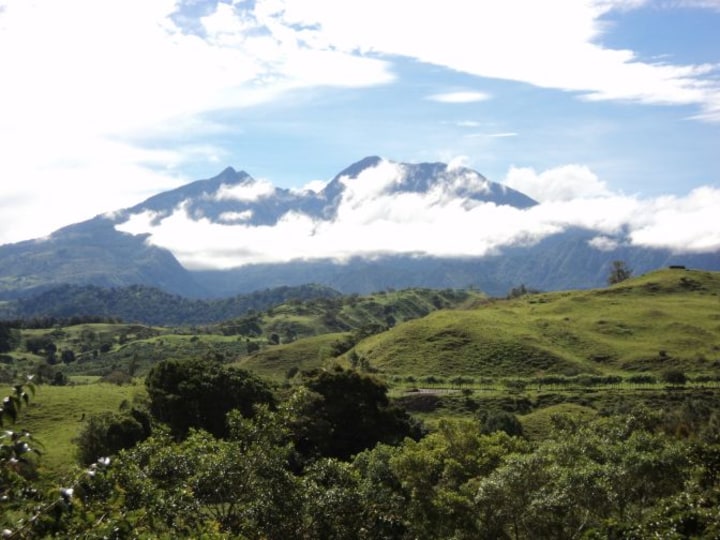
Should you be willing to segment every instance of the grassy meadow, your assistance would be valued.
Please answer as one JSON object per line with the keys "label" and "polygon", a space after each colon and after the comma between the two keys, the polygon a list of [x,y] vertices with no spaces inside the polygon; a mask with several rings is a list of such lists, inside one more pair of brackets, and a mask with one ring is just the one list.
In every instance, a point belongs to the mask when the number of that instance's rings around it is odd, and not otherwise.
{"label": "grassy meadow", "polygon": [[678,368],[694,375],[716,376],[720,364],[720,277],[718,273],[677,270],[662,270],[604,289],[534,294],[511,300],[489,301],[480,307],[469,310],[442,310],[376,335],[358,344],[355,352],[367,358],[372,366],[384,373],[419,376],[464,374],[479,377],[528,377],[556,374],[570,376],[580,374],[630,375],[640,373],[659,373],[668,368]]}
{"label": "grassy meadow", "polygon": [[141,398],[145,393],[143,384],[114,385],[95,382],[90,384],[78,384],[70,386],[38,385],[36,394],[21,412],[17,424],[30,432],[43,446],[43,455],[40,461],[41,471],[46,473],[51,477],[57,477],[68,471],[75,460],[75,446],[73,441],[90,415],[106,412],[116,412],[124,401],[131,402],[137,398]]}

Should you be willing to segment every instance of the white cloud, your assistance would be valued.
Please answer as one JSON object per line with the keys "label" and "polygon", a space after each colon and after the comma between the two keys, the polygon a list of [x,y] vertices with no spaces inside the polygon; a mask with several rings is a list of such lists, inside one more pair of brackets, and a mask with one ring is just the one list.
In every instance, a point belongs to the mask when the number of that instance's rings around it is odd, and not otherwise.
{"label": "white cloud", "polygon": [[720,229],[717,225],[717,217],[720,206],[720,189],[706,186],[695,189],[685,197],[665,196],[646,203],[645,211],[633,220],[633,229],[630,236],[634,244],[657,248],[665,248],[680,252],[704,252],[720,250]]}
{"label": "white cloud", "polygon": [[[536,86],[578,92],[589,100],[629,100],[652,104],[698,105],[706,111],[716,105],[720,87],[713,75],[717,73],[717,65],[681,65],[642,62],[629,50],[611,49],[603,46],[600,39],[606,26],[601,18],[612,10],[637,9],[649,2],[634,0],[558,0],[551,3],[528,0],[509,0],[482,2],[447,0],[439,13],[436,3],[399,0],[390,3],[380,0],[337,2],[329,0],[276,0],[263,4],[265,17],[286,32],[293,32],[296,25],[304,28],[295,35],[316,46],[331,47],[348,52],[406,56],[422,62],[444,66],[460,72],[486,77],[525,82]],[[714,1],[690,1],[695,6],[715,6]]]}
{"label": "white cloud", "polygon": [[[151,232],[150,242],[170,249],[183,264],[191,268],[213,267],[226,268],[252,263],[331,258],[342,260],[352,257],[396,253],[442,256],[480,256],[496,253],[506,246],[532,244],[547,236],[575,226],[598,232],[590,244],[598,250],[611,250],[623,243],[639,246],[668,248],[679,252],[720,250],[720,233],[713,219],[720,207],[720,189],[711,187],[698,188],[685,197],[664,197],[644,200],[607,192],[591,171],[584,167],[570,165],[535,174],[536,179],[563,179],[554,186],[556,195],[533,207],[522,210],[490,203],[469,203],[457,196],[457,189],[472,181],[477,188],[479,180],[461,175],[457,182],[442,184],[426,193],[406,192],[392,193],[390,188],[402,178],[404,171],[400,164],[382,161],[375,167],[366,170],[355,179],[341,178],[346,187],[336,216],[332,221],[314,220],[304,214],[288,213],[274,226],[252,226],[246,223],[218,224],[205,219],[192,220],[182,206],[158,225],[152,225],[153,214],[136,215],[118,229],[134,233]],[[592,182],[591,196],[573,184],[586,185],[587,179]],[[530,171],[513,169],[508,175],[530,175]],[[578,198],[569,198],[570,193],[580,194]]]}
{"label": "white cloud", "polygon": [[221,213],[218,217],[219,221],[227,223],[233,223],[244,222],[248,221],[252,218],[253,214],[253,210],[245,210],[247,211],[235,212],[225,212]]}
{"label": "white cloud", "polygon": [[154,136],[174,138],[219,133],[228,127],[205,119],[208,112],[249,107],[275,101],[293,90],[321,86],[353,87],[383,84],[394,80],[387,61],[335,50],[311,48],[280,27],[270,31],[250,13],[234,12],[228,4],[218,3],[215,12],[200,21],[204,33],[185,32],[171,18],[177,7],[175,0],[104,2],[92,0],[6,0],[0,13],[0,50],[13,52],[0,55],[0,139],[2,175],[6,180],[0,183],[0,244],[44,235],[61,226],[138,201],[142,196],[168,189],[188,180],[176,171],[187,165],[213,164],[226,158],[223,150],[213,145],[173,143],[172,150],[146,142]]}
{"label": "white cloud", "polygon": [[455,92],[451,92],[429,95],[428,99],[439,102],[446,103],[467,103],[483,101],[490,99],[490,95],[482,92],[472,91],[459,91]]}
{"label": "white cloud", "polygon": [[461,156],[456,156],[452,158],[448,161],[447,167],[448,171],[453,171],[457,169],[470,166],[469,165],[470,160],[469,156],[463,155],[459,155]]}
{"label": "white cloud", "polygon": [[[295,90],[322,87],[364,87],[386,84],[396,80],[390,63],[396,56],[445,67],[465,74],[525,82],[536,86],[571,91],[589,100],[627,100],[657,104],[692,105],[698,109],[693,118],[720,123],[720,89],[716,66],[643,62],[631,51],[603,47],[604,16],[612,9],[632,9],[650,3],[636,0],[558,0],[551,3],[528,0],[486,1],[448,0],[440,7],[432,2],[364,0],[269,0],[254,2],[218,2],[190,31],[173,18],[180,3],[173,0],[106,2],[94,0],[5,0],[0,11],[0,50],[13,53],[0,55],[0,141],[3,180],[0,184],[0,244],[46,234],[63,225],[136,202],[140,197],[171,188],[188,180],[180,170],[190,162],[198,166],[224,161],[227,155],[218,144],[146,145],[148,138],[220,133],[229,128],[222,120],[209,121],[208,114],[277,102]],[[481,91],[434,94],[435,99],[458,103],[487,98]],[[711,0],[663,1],[663,6],[717,8],[718,3]],[[489,137],[510,136],[509,132],[484,135]]]}
{"label": "white cloud", "polygon": [[580,198],[605,196],[609,195],[609,191],[605,183],[598,178],[588,167],[574,164],[551,169],[538,174],[531,168],[523,168],[511,167],[504,181],[506,185],[528,195],[534,199],[542,202],[574,200]]}
{"label": "white cloud", "polygon": [[524,210],[487,203],[469,203],[456,195],[461,187],[483,188],[477,175],[459,175],[456,181],[443,183],[426,193],[406,192],[393,193],[391,188],[403,178],[403,165],[383,160],[375,167],[364,171],[356,178],[341,178],[346,187],[335,218],[331,221],[314,220],[306,215],[289,212],[275,226],[255,226],[235,220],[231,223],[213,223],[204,218],[192,220],[182,205],[170,216],[153,226],[154,213],[137,214],[117,229],[137,234],[151,232],[150,242],[170,249],[183,264],[191,268],[229,268],[251,263],[286,262],[291,260],[332,258],[341,260],[356,256],[400,253],[442,256],[481,256],[496,253],[505,246],[530,244],[571,227],[581,227],[598,233],[589,245],[604,251],[615,249],[622,243],[639,246],[665,248],[680,252],[720,250],[720,233],[714,219],[720,206],[720,189],[708,186],[696,189],[684,197],[663,197],[646,200],[610,193],[588,168],[576,165],[559,167],[537,174],[529,170],[512,169],[507,175],[537,185],[550,184],[552,195],[536,206]]}
{"label": "white cloud", "polygon": [[267,180],[262,179],[246,181],[242,183],[234,185],[221,185],[217,192],[210,196],[216,200],[233,200],[247,202],[255,201],[262,198],[270,196],[275,192],[275,188],[273,184]]}
{"label": "white cloud", "polygon": [[612,251],[618,248],[620,244],[618,240],[610,237],[604,236],[597,236],[589,241],[589,244],[596,249],[600,251]]}
{"label": "white cloud", "polygon": [[309,192],[320,193],[327,185],[329,181],[323,180],[313,180],[298,189],[293,189],[292,191],[300,193],[305,192]]}

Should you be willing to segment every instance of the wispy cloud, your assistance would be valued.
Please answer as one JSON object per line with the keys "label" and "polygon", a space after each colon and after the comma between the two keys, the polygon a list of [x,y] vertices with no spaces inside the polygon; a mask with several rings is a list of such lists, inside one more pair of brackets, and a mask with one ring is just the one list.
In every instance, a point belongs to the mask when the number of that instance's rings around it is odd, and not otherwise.
{"label": "wispy cloud", "polygon": [[443,103],[469,103],[483,101],[491,99],[490,95],[486,93],[475,91],[457,91],[453,92],[450,92],[435,94],[428,96],[428,99]]}
{"label": "wispy cloud", "polygon": [[[13,180],[0,183],[0,243],[47,234],[58,227],[135,202],[149,193],[175,187],[189,179],[177,171],[190,164],[216,163],[225,159],[223,149],[211,143],[187,144],[181,140],[188,135],[216,135],[228,126],[207,120],[208,113],[252,107],[277,101],[293,90],[320,87],[366,87],[394,81],[389,62],[348,52],[310,46],[280,27],[267,28],[255,15],[221,2],[206,16],[194,22],[196,32],[188,32],[177,23],[175,1],[123,2],[5,0],[0,15],[0,51],[13,51],[0,56],[0,142],[3,178]],[[170,148],[146,142],[153,137],[177,139]],[[23,207],[8,205],[10,199],[28,201]]]}
{"label": "wispy cloud", "polygon": [[[717,66],[707,64],[693,65],[642,62],[632,51],[605,47],[599,42],[604,30],[603,17],[613,10],[636,9],[649,3],[641,0],[560,0],[551,4],[524,0],[472,3],[461,0],[446,0],[439,15],[436,4],[399,0],[391,4],[377,0],[336,3],[311,0],[277,0],[264,15],[285,32],[294,33],[307,42],[349,52],[376,53],[403,56],[478,76],[525,82],[536,86],[576,92],[587,100],[629,100],[643,103],[699,106],[703,110],[714,110],[720,90],[716,77]],[[715,7],[716,2],[687,0],[684,5]],[[298,25],[304,30],[294,31]],[[403,32],[396,31],[401,24]]]}

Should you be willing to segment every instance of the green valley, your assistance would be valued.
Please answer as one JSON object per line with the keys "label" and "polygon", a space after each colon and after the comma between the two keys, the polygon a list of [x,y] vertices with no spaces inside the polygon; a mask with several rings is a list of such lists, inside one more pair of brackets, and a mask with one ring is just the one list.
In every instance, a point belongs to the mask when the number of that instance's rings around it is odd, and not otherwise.
{"label": "green valley", "polygon": [[[605,535],[614,525],[630,537],[678,531],[666,509],[687,498],[698,510],[681,512],[705,538],[720,522],[704,502],[720,499],[714,467],[720,430],[720,273],[666,268],[601,289],[517,294],[505,299],[487,297],[477,291],[415,289],[291,300],[220,322],[161,327],[87,318],[43,327],[42,320],[2,322],[0,376],[7,385],[32,372],[38,391],[25,405],[19,397],[4,407],[16,407],[17,423],[43,445],[37,470],[42,486],[63,481],[78,491],[84,515],[101,515],[99,531],[128,526],[150,536],[180,531],[190,537],[209,526],[222,538],[236,534],[258,538],[283,532],[256,516],[239,522],[229,499],[249,510],[264,499],[262,512],[287,517],[279,498],[251,498],[280,488],[300,511],[300,522],[290,521],[290,538],[314,538],[323,526],[337,537],[352,538],[358,526],[372,532],[367,538],[409,538],[425,528],[429,538],[471,538],[486,530],[494,538],[530,538],[537,522],[547,527],[539,537],[550,538],[565,526]],[[544,506],[547,488],[556,498],[582,484],[589,490],[563,516]],[[48,503],[64,519],[32,530],[59,533],[88,531],[84,520]],[[619,479],[612,490],[604,479],[616,475],[652,483],[652,493],[630,493]],[[211,411],[223,409],[230,387],[242,413],[230,413],[226,430]],[[521,488],[510,480],[532,461],[539,475],[562,469],[563,478],[523,476]],[[222,469],[240,475],[220,493],[208,490]],[[147,508],[138,514],[130,497],[143,476]],[[76,466],[78,440],[84,445],[85,463],[92,463],[90,480]],[[180,433],[164,431],[165,417],[189,423]],[[514,523],[513,512],[533,506],[533,520]],[[3,480],[6,492],[24,483],[10,475]],[[8,519],[24,516],[20,495]],[[106,472],[102,448],[117,454]],[[174,516],[170,529],[157,524],[160,516]],[[567,455],[579,455],[577,471],[564,460]],[[208,417],[221,437],[206,435]],[[350,520],[315,521],[330,513]],[[167,496],[175,500],[176,511],[161,505]],[[633,459],[641,460],[651,476],[643,476]],[[581,519],[598,501],[597,516]],[[349,499],[322,500],[321,493]],[[589,474],[584,480],[569,480],[575,474]],[[303,492],[321,497],[309,502]],[[496,517],[481,513],[495,507]],[[201,458],[212,447],[214,458]],[[6,414],[5,428],[14,429]],[[252,456],[250,462],[231,456]],[[615,503],[625,496],[627,507]]]}

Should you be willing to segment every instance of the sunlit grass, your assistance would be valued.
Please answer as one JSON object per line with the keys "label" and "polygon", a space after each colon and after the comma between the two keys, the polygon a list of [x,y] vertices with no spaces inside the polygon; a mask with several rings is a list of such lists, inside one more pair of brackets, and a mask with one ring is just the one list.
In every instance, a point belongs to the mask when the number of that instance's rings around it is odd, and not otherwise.
{"label": "sunlit grass", "polygon": [[106,412],[116,411],[124,400],[131,402],[135,396],[142,396],[145,392],[144,386],[140,384],[121,386],[100,383],[68,386],[54,386],[38,385],[36,393],[29,405],[22,409],[15,426],[9,429],[27,429],[44,447],[44,454],[40,460],[41,470],[53,477],[68,471],[75,461],[75,446],[73,441],[90,415]]}

